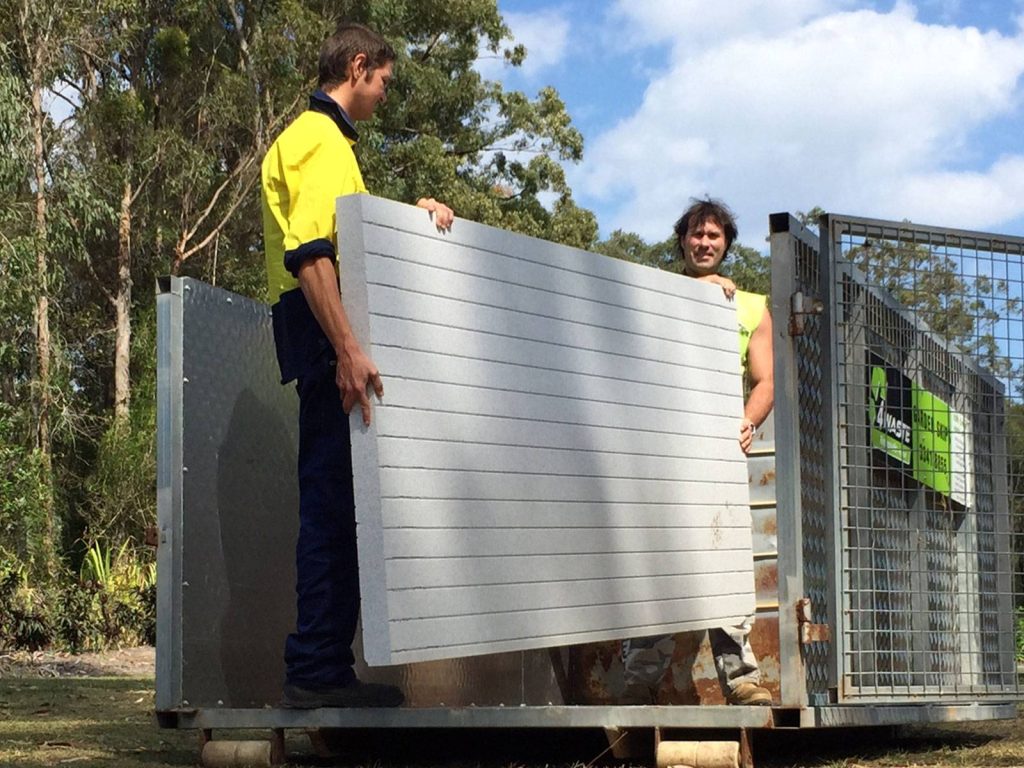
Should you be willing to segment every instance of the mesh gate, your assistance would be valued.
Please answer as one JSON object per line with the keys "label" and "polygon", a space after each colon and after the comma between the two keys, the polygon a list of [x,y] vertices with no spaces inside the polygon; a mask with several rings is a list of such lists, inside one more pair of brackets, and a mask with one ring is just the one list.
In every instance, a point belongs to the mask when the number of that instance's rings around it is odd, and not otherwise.
{"label": "mesh gate", "polygon": [[[836,690],[839,700],[890,701],[895,699],[1004,697],[1017,691],[1014,632],[1019,575],[1015,530],[1024,502],[1021,469],[1024,462],[1022,370],[1024,366],[1022,239],[828,215],[821,218],[821,276],[797,260],[798,279],[827,300],[821,327],[798,338],[805,590],[816,603],[825,606],[834,629],[832,652],[842,678]],[[838,496],[822,510],[813,478],[830,476]],[[821,409],[837,419],[819,461],[815,456],[819,430],[831,428]],[[819,690],[813,651],[807,657],[808,694]]]}

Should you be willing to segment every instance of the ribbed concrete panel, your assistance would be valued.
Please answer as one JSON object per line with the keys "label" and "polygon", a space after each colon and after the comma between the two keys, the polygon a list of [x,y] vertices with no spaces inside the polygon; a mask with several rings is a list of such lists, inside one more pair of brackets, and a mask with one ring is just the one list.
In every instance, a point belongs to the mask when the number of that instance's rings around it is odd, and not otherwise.
{"label": "ribbed concrete panel", "polygon": [[386,394],[367,430],[353,414],[353,449],[363,604],[364,652],[368,664],[382,665],[604,640],[735,623],[754,609],[747,464],[735,440],[742,409],[735,310],[716,286],[460,220],[448,234],[438,234],[422,210],[366,196],[339,199],[338,216],[343,298],[356,333],[383,373]]}

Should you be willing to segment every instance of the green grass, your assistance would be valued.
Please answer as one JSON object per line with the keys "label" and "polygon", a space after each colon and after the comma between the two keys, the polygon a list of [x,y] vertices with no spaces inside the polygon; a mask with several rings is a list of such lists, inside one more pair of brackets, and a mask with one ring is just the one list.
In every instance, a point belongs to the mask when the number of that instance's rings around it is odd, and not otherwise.
{"label": "green grass", "polygon": [[[89,767],[118,768],[154,768],[198,765],[199,741],[195,731],[158,729],[153,716],[153,679],[77,678],[20,678],[0,680],[0,766],[15,768]],[[1024,766],[1024,719],[894,729],[882,728],[837,731],[754,733],[755,768],[810,766],[825,768],[890,768],[894,766],[991,766]],[[486,735],[455,731],[435,733],[367,734],[361,739],[346,738],[352,748],[339,760],[317,759],[303,732],[288,731],[287,746],[292,765],[331,765],[391,767],[415,766],[585,766],[595,759],[603,748],[600,734],[561,731]],[[267,732],[216,732],[215,738],[267,738]],[[640,767],[653,762],[645,758],[631,761]]]}
{"label": "green grass", "polygon": [[153,719],[154,688],[152,679],[104,678],[25,678],[0,680],[0,765],[23,768],[109,766],[113,768],[152,768],[156,766],[191,766],[198,762],[198,741],[195,732],[158,730]]}

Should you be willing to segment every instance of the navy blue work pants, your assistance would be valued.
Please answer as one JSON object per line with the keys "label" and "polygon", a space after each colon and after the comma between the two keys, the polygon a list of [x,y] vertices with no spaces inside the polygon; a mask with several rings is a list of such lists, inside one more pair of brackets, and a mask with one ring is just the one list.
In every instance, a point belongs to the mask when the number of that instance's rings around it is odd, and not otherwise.
{"label": "navy blue work pants", "polygon": [[287,637],[285,653],[287,683],[303,686],[343,686],[354,680],[352,646],[359,612],[359,589],[349,424],[349,417],[344,413],[335,380],[335,366],[325,361],[296,382],[300,402],[298,474],[300,495],[300,525],[296,553],[296,574],[297,610],[296,631]]}

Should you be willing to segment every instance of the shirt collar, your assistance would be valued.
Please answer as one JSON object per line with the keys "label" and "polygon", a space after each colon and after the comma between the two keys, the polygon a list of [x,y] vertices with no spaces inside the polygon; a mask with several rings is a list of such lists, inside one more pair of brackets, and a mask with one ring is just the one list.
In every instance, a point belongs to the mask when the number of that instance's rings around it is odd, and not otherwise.
{"label": "shirt collar", "polygon": [[317,89],[310,97],[309,109],[329,116],[347,138],[354,142],[358,140],[359,136],[353,123],[347,114],[336,101],[329,96],[321,89]]}

